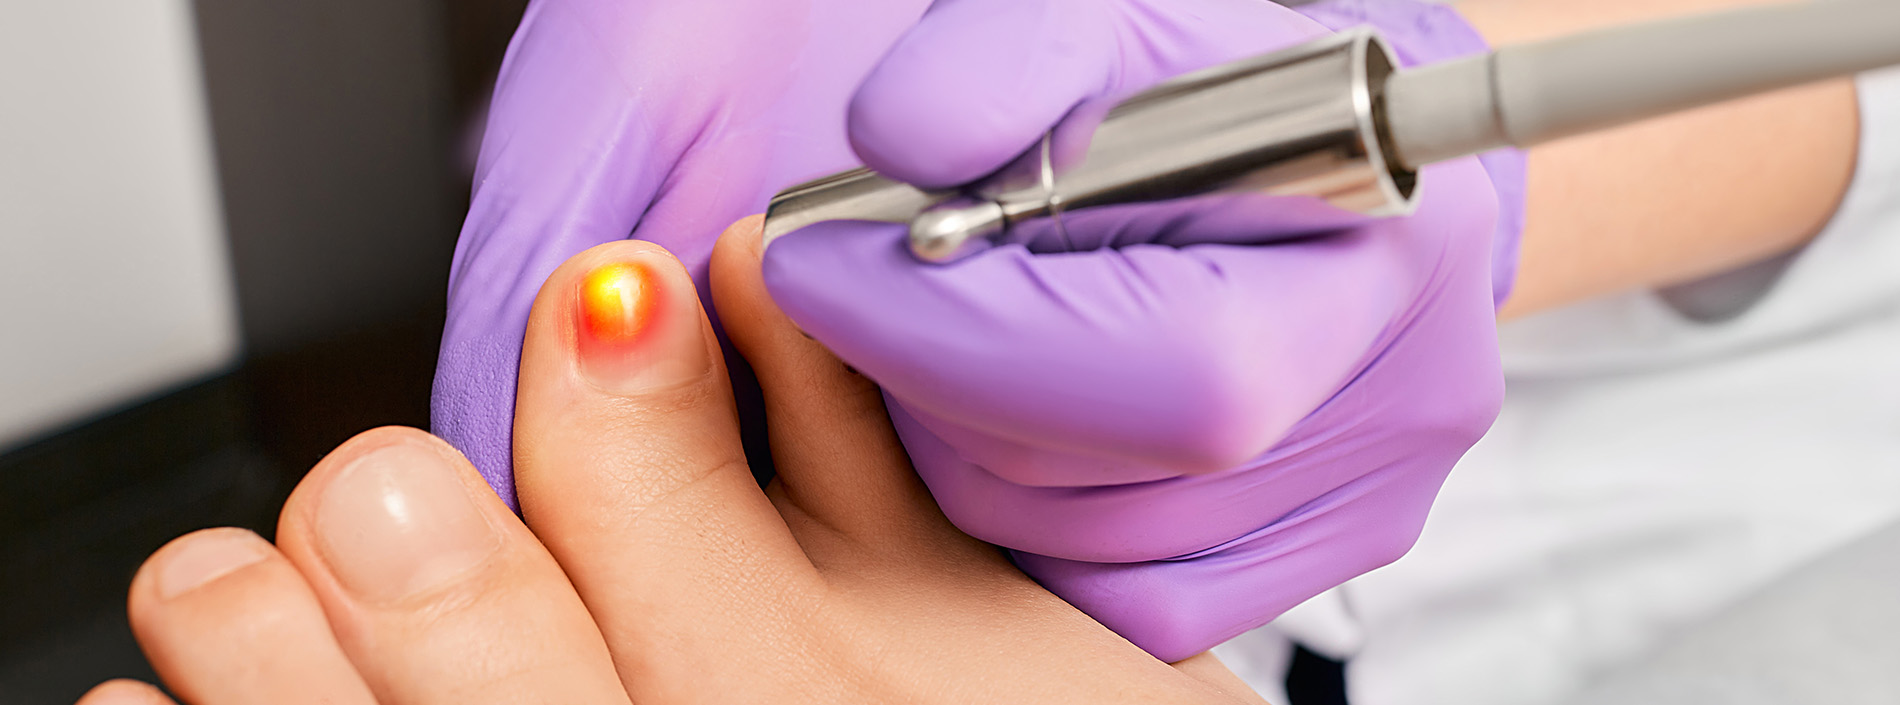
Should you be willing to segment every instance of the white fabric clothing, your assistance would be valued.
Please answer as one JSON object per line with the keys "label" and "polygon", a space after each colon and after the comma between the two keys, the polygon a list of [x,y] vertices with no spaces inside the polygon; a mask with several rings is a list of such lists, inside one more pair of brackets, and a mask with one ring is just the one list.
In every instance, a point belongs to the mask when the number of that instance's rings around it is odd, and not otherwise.
{"label": "white fabric clothing", "polygon": [[1508,392],[1497,424],[1452,472],[1416,547],[1404,558],[1308,602],[1268,626],[1216,650],[1266,693],[1280,674],[1263,664],[1288,636],[1348,663],[1349,696],[1353,705],[1533,705],[1565,701],[1601,673],[1657,648],[1676,628],[1699,622],[1790,570],[1900,518],[1900,71],[1861,76],[1862,137],[1855,181],[1829,226],[1799,254],[1741,274],[1766,284],[1763,295],[1729,286],[1752,301],[1743,311],[1688,315],[1724,288],[1718,281],[1702,292],[1640,293],[1597,300],[1512,323],[1501,330]]}

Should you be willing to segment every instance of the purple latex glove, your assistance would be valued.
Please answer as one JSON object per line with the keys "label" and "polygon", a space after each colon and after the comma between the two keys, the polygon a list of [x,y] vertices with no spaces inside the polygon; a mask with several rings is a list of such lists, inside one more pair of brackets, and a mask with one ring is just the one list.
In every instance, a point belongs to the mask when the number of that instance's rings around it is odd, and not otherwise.
{"label": "purple latex glove", "polygon": [[[1422,174],[1421,207],[1413,217],[1383,221],[1314,219],[1308,203],[1290,201],[1283,217],[1259,221],[1251,242],[1235,242],[1230,213],[1188,213],[1134,220],[1071,213],[1068,233],[1086,252],[1052,252],[1053,242],[1003,245],[947,267],[920,264],[905,252],[903,226],[868,222],[825,222],[776,240],[765,254],[765,280],[776,301],[803,329],[883,386],[896,427],[932,494],[959,528],[1011,550],[1018,565],[1050,589],[1158,657],[1172,661],[1199,653],[1410,549],[1447,471],[1494,420],[1503,392],[1494,328],[1494,305],[1507,285],[1516,236],[1516,203],[1500,218],[1500,194],[1521,194],[1521,159],[1506,154],[1500,189],[1473,158],[1434,166]],[[1169,76],[1300,42],[1328,29],[1304,14],[1254,0],[940,0],[867,79],[850,106],[850,137],[860,157],[884,174],[929,187],[968,182],[1013,159],[1059,121],[1085,122],[1115,101]],[[1307,9],[1330,23],[1380,22],[1408,62],[1482,50],[1476,34],[1449,11],[1397,0]]]}
{"label": "purple latex glove", "polygon": [[661,243],[686,263],[704,293],[707,260],[718,233],[737,219],[761,211],[776,189],[855,165],[845,137],[845,107],[853,90],[894,40],[922,14],[928,0],[535,0],[528,8],[502,68],[483,140],[471,209],[455,254],[447,320],[433,395],[433,430],[462,450],[510,505],[515,506],[511,467],[511,432],[518,360],[531,301],[548,274],[565,259],[595,244],[632,237]]}

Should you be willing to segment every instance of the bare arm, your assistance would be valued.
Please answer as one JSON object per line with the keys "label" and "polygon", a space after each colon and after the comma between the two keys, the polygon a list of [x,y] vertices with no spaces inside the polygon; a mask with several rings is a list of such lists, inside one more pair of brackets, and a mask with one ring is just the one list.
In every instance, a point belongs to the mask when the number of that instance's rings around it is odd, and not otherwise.
{"label": "bare arm", "polygon": [[[1810,240],[1829,220],[1852,178],[1859,136],[1857,98],[1852,81],[1844,80],[1788,90],[1554,143],[1530,150],[1527,218],[1518,283],[1501,316],[1511,318],[1601,295],[1688,282],[1793,250]],[[1463,0],[1457,7],[1494,45],[1517,43],[1599,27],[1765,2],[1761,0]]]}

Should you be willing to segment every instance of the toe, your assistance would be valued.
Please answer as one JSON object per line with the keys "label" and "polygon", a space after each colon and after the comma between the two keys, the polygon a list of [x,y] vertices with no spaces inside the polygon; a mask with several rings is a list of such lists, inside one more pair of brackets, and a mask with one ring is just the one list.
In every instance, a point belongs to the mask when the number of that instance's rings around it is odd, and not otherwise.
{"label": "toe", "polygon": [[553,558],[488,488],[472,466],[443,441],[416,430],[389,428],[364,433],[325,457],[293,494],[280,521],[279,544],[314,590],[345,653],[383,705],[549,702],[626,703],[600,633]]}
{"label": "toe", "polygon": [[[313,593],[292,565],[270,544],[249,531],[227,528],[200,531],[175,540],[150,557],[133,582],[128,605],[133,629],[153,666],[177,694],[196,705],[258,703],[374,705],[374,699],[338,647]],[[170,702],[148,686],[108,684],[94,691],[102,704]]]}
{"label": "toe", "polygon": [[723,649],[736,640],[766,644],[788,614],[810,614],[809,598],[820,590],[815,570],[757,484],[744,459],[733,402],[714,336],[689,274],[670,254],[650,243],[628,241],[595,247],[570,260],[547,279],[531,316],[523,348],[514,440],[517,487],[524,515],[579,590],[611,646],[624,683],[637,699],[660,700],[659,688],[713,678],[717,670],[740,671]]}
{"label": "toe", "polygon": [[78,701],[76,705],[176,705],[174,701],[168,697],[155,687],[138,681],[121,679],[103,683],[89,691]]}

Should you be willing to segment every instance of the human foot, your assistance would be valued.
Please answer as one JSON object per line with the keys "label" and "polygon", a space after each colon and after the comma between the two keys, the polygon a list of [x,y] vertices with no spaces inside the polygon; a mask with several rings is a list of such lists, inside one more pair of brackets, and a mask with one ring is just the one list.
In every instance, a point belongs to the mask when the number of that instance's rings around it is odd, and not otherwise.
{"label": "human foot", "polygon": [[[713,285],[724,325],[762,381],[778,478],[761,493],[745,464],[723,363],[685,271],[657,246],[628,241],[594,248],[561,266],[539,293],[523,354],[515,436],[521,520],[507,510],[460,455],[437,439],[410,429],[375,429],[339,447],[307,476],[285,507],[276,546],[234,529],[193,533],[158,551],[134,581],[130,602],[134,627],[158,671],[182,698],[197,705],[230,703],[735,702],[1259,702],[1208,655],[1171,666],[1155,660],[1027,579],[996,550],[956,531],[932,503],[891,430],[878,390],[798,332],[770,302],[758,278],[758,219],[747,219],[722,238],[714,258]],[[110,684],[88,695],[83,705],[163,702],[129,685]]]}

